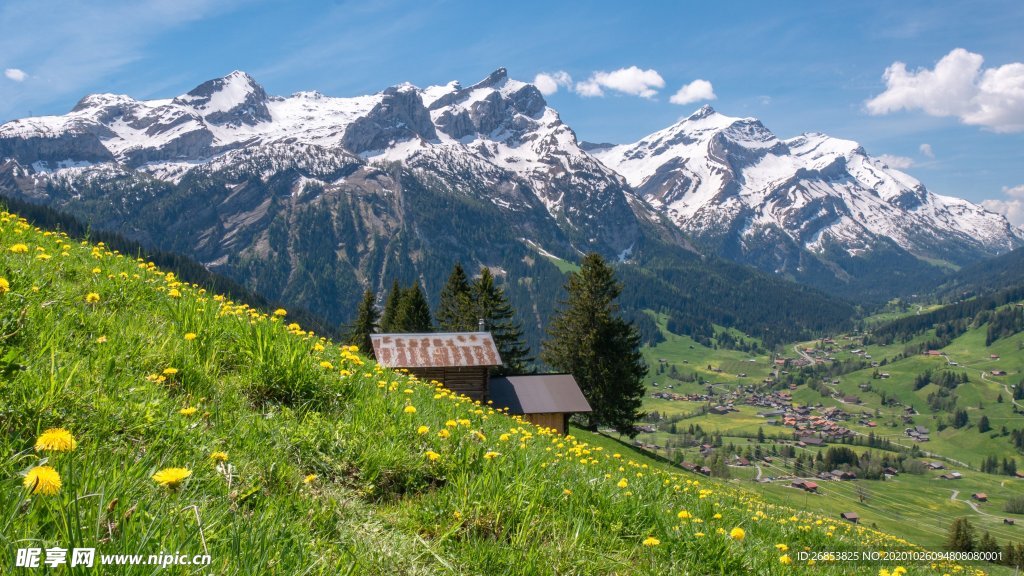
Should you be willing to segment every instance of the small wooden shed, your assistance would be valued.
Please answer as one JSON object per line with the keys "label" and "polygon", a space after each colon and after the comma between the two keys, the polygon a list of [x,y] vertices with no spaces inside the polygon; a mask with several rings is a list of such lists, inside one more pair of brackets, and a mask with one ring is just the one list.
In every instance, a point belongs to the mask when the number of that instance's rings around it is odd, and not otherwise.
{"label": "small wooden shed", "polygon": [[529,421],[539,426],[556,429],[561,435],[567,433],[569,416],[574,413],[590,413],[592,409],[572,375],[568,374],[544,374],[538,375],[514,376],[491,378],[487,395],[497,408],[507,408],[510,414],[522,415]]}
{"label": "small wooden shed", "polygon": [[487,397],[489,369],[503,364],[490,332],[464,332],[460,333],[422,333],[372,334],[371,339],[377,363],[389,368],[405,369],[422,380],[429,381],[435,380],[444,384],[447,388],[476,400],[485,401]]}
{"label": "small wooden shed", "polygon": [[859,515],[854,512],[845,512],[839,515],[844,520],[848,521],[852,523],[859,523]]}

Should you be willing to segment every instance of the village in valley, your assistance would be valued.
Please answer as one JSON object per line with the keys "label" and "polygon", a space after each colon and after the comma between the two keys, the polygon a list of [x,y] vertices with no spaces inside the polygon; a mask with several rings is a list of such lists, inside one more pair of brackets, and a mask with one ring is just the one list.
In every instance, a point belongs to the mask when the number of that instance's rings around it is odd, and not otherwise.
{"label": "village in valley", "polygon": [[[1009,425],[1020,422],[1023,407],[1014,397],[1024,364],[1018,352],[1021,335],[992,347],[978,346],[976,333],[943,349],[930,349],[924,337],[900,345],[874,342],[861,331],[791,345],[782,353],[755,353],[704,346],[690,338],[666,333],[666,341],[645,351],[650,368],[645,418],[632,444],[692,473],[739,483],[753,483],[765,496],[814,509],[846,521],[911,531],[927,540],[945,532],[950,515],[969,513],[977,517],[977,524],[1008,538],[1024,517],[1004,510],[1007,501],[1024,490],[1024,470],[1017,471],[1012,443],[991,442],[989,435],[1001,440]],[[977,382],[982,388],[957,387],[955,391],[966,396],[971,389],[978,396],[965,411],[968,424],[943,410],[949,391],[935,384],[947,372],[952,380]],[[921,386],[922,373],[933,380]],[[973,452],[968,446],[985,446]]]}

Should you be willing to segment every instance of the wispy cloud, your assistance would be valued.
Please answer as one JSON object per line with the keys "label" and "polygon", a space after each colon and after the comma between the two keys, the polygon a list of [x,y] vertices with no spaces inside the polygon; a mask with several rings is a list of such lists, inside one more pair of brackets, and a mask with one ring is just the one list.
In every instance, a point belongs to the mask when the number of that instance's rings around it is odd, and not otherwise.
{"label": "wispy cloud", "polygon": [[569,73],[561,71],[550,73],[538,73],[535,77],[533,83],[543,95],[550,95],[556,93],[561,86],[567,89],[572,87],[573,81]]}
{"label": "wispy cloud", "polygon": [[713,89],[711,82],[701,79],[697,79],[681,87],[670,99],[671,103],[680,105],[684,105],[707,100],[715,100],[717,97]]}
{"label": "wispy cloud", "polygon": [[914,166],[914,160],[911,158],[902,156],[886,154],[878,155],[878,159],[879,159],[891,168],[898,169],[906,169]]}
{"label": "wispy cloud", "polygon": [[610,72],[602,71],[595,72],[585,81],[577,83],[576,90],[583,97],[597,97],[604,96],[606,90],[652,99],[665,84],[664,80],[656,70],[652,69],[643,70],[636,66],[625,67]]}
{"label": "wispy cloud", "polygon": [[965,124],[985,127],[996,132],[1019,132],[1024,130],[1024,63],[1016,62],[993,68],[982,69],[983,56],[958,47],[942,58],[933,69],[922,68],[911,72],[903,62],[894,62],[884,73],[886,88],[884,92],[866,102],[867,111],[875,116],[903,110],[921,110],[930,115],[943,117],[954,116]]}
{"label": "wispy cloud", "polygon": [[1002,191],[1003,195],[1003,199],[986,199],[981,202],[982,206],[989,210],[1003,215],[1013,224],[1017,226],[1024,227],[1024,184],[1012,187],[1003,187]]}
{"label": "wispy cloud", "polygon": [[4,72],[4,76],[9,79],[16,82],[21,82],[26,79],[27,75],[23,70],[16,68],[7,68]]}
{"label": "wispy cloud", "polygon": [[935,155],[933,149],[931,145],[927,143],[923,143],[919,146],[919,150],[922,155],[930,159],[935,159]]}
{"label": "wispy cloud", "polygon": [[23,82],[0,84],[0,118],[24,115],[28,107],[50,103],[70,95],[76,97],[133,62],[145,57],[147,45],[163,32],[237,7],[243,0],[151,0],[146,2],[126,0],[110,0],[84,3],[53,0],[15,0],[4,3],[0,9],[0,54],[3,60],[32,70],[32,76]]}

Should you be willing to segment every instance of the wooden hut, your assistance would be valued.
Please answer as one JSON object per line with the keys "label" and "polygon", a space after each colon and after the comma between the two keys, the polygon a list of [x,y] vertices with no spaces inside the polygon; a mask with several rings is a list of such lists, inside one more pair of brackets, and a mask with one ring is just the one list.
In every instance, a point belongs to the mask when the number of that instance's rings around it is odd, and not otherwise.
{"label": "wooden hut", "polygon": [[844,520],[848,521],[852,523],[859,523],[859,515],[854,512],[845,512],[839,515]]}
{"label": "wooden hut", "polygon": [[510,414],[522,415],[527,420],[539,426],[553,428],[561,434],[567,433],[569,416],[574,413],[588,413],[593,411],[572,375],[566,374],[543,374],[536,375],[500,377],[491,379],[488,388],[488,396],[496,408],[507,408]]}
{"label": "wooden hut", "polygon": [[372,334],[371,339],[377,363],[390,368],[405,369],[422,380],[441,382],[446,388],[476,400],[485,401],[487,397],[489,370],[503,364],[490,332],[466,332],[462,333],[430,333]]}

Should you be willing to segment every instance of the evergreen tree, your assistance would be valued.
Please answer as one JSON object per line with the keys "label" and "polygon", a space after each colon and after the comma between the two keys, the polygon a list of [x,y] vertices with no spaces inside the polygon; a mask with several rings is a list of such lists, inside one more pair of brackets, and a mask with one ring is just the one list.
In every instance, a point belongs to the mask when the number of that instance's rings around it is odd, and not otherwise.
{"label": "evergreen tree", "polygon": [[599,254],[592,253],[583,258],[579,271],[571,274],[566,285],[568,295],[548,330],[550,338],[543,343],[542,359],[554,368],[573,374],[593,409],[588,416],[588,427],[593,430],[600,425],[611,426],[631,436],[636,434],[634,423],[639,419],[644,390],[643,379],[647,372],[638,349],[640,340],[638,332],[620,317],[616,299],[622,290],[611,268]]}
{"label": "evergreen tree", "polygon": [[417,282],[411,286],[402,290],[395,317],[395,332],[415,333],[433,332],[433,323],[429,305],[421,288]]}
{"label": "evergreen tree", "polygon": [[515,321],[514,312],[502,288],[496,285],[493,276],[488,268],[483,267],[479,278],[472,285],[472,307],[475,317],[484,320],[484,328],[491,333],[504,365],[495,371],[500,375],[523,373],[532,360],[529,356],[529,349],[524,342],[523,330],[521,324]]}
{"label": "evergreen tree", "polygon": [[975,543],[974,528],[966,518],[957,518],[950,527],[947,537],[946,546],[950,551],[958,551],[969,552],[975,550]]}
{"label": "evergreen tree", "polygon": [[472,292],[469,281],[460,263],[456,263],[453,268],[446,284],[440,294],[440,299],[435,316],[441,330],[453,332],[469,331],[476,330],[478,323],[473,311]]}
{"label": "evergreen tree", "polygon": [[977,550],[981,552],[999,552],[999,545],[995,538],[987,531],[986,531],[978,542]]}
{"label": "evergreen tree", "polygon": [[396,322],[399,304],[402,297],[402,291],[397,279],[394,280],[390,291],[385,302],[384,310],[380,322],[380,328],[381,332],[388,333],[396,332],[397,327]]}
{"label": "evergreen tree", "polygon": [[983,415],[978,422],[978,426],[979,432],[983,433],[987,432],[991,430],[991,426],[989,420],[987,416]]}
{"label": "evergreen tree", "polygon": [[357,317],[349,329],[346,340],[349,344],[358,346],[361,352],[373,358],[373,349],[370,335],[377,331],[379,318],[375,303],[376,297],[372,290],[366,290],[357,312]]}

